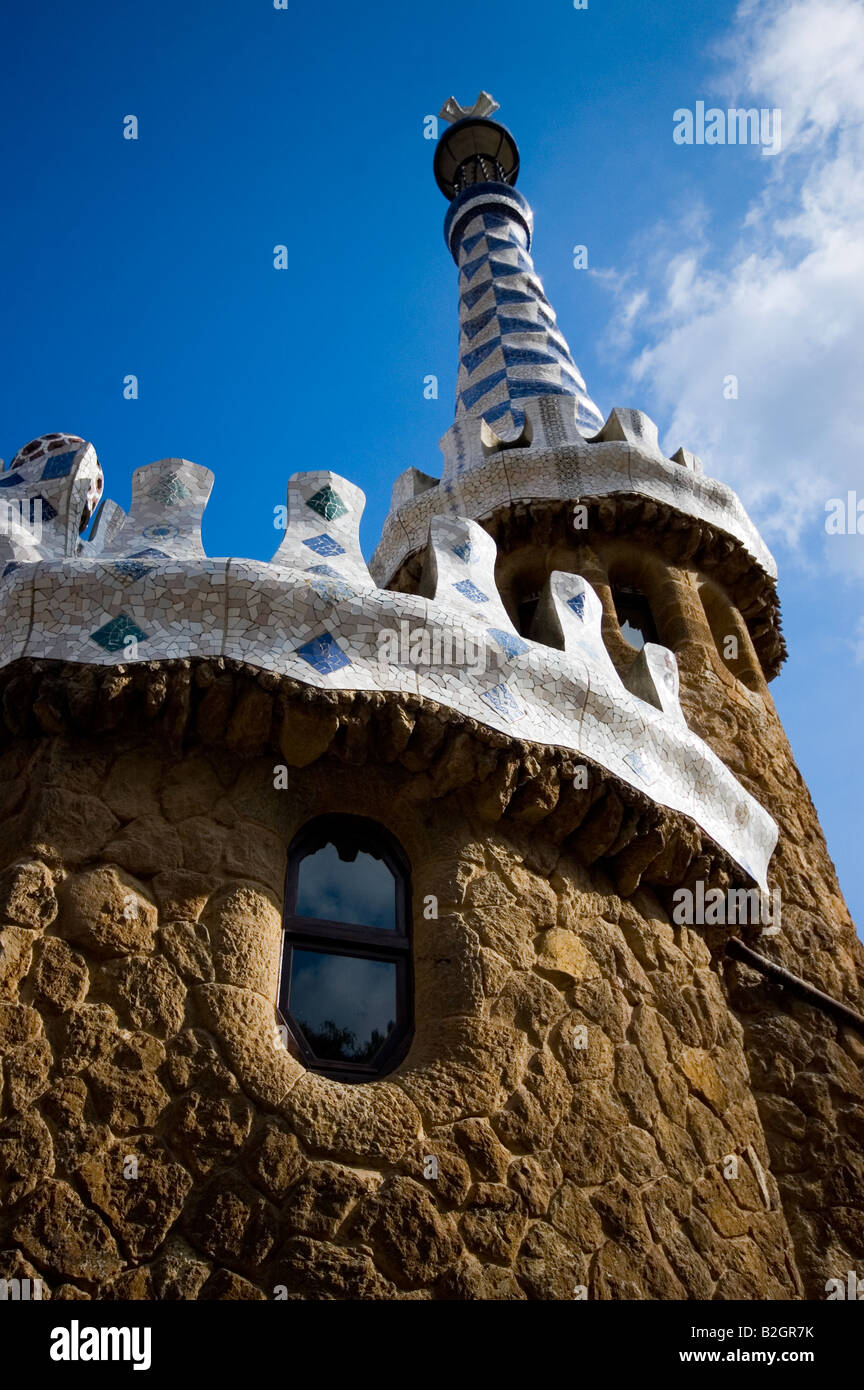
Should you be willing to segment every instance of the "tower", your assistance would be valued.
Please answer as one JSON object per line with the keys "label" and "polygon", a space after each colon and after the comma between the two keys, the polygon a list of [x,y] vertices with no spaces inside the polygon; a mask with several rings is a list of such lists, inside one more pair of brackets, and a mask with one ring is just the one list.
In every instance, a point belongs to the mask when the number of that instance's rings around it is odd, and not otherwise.
{"label": "tower", "polygon": [[667,460],[642,412],[594,406],[533,268],[531,208],[517,190],[518,148],[484,98],[445,130],[435,154],[435,177],[449,204],[444,231],[459,272],[459,374],[441,481],[412,468],[400,478],[370,574],[358,545],[361,491],[328,469],[290,478],[283,538],[270,563],[205,556],[199,530],[213,475],[187,460],[165,459],[136,471],[129,514],[105,501],[87,541],[79,537],[103,487],[94,448],[75,436],[48,435],[25,447],[0,482],[11,502],[2,578],[1,918],[0,1278],[41,1281],[59,1299],[708,1299],[825,1297],[826,1282],[864,1265],[861,1126],[864,963],[815,816],[767,690],[783,659],[773,561],[737,498],[684,448]]}

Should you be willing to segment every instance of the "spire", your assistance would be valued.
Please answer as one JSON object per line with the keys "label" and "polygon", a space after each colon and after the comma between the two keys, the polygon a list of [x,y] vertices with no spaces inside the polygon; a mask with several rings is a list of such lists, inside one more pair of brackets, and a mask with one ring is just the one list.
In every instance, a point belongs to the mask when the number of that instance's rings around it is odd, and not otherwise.
{"label": "spire", "polygon": [[514,188],[519,169],[519,152],[511,133],[488,116],[498,106],[485,91],[471,109],[461,108],[452,96],[441,110],[440,118],[452,122],[437,143],[434,161],[436,183],[451,203],[445,221],[445,238],[459,270],[460,340],[455,420],[479,420],[489,442],[530,443],[530,422],[526,422],[525,401],[552,396],[573,398],[579,433],[594,436],[604,424],[602,415],[590,397],[537,276],[530,254],[533,220],[529,204]]}

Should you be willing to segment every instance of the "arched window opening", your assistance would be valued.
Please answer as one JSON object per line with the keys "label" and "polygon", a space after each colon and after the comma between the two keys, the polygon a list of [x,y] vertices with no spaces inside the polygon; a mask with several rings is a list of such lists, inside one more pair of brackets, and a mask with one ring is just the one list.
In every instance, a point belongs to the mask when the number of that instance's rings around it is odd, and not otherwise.
{"label": "arched window opening", "polygon": [[707,581],[700,584],[699,591],[706,618],[718,654],[725,668],[751,690],[758,691],[761,683],[761,670],[744,622],[728,598]]}
{"label": "arched window opening", "polygon": [[640,650],[647,643],[657,643],[658,637],[650,605],[646,597],[637,589],[627,586],[615,586],[612,592],[618,623],[623,637],[633,649]]}
{"label": "arched window opening", "polygon": [[302,829],[290,848],[286,886],[279,1007],[307,1067],[337,1080],[356,1081],[371,1080],[391,1070],[404,1053],[410,1034],[410,884],[407,860],[393,838],[378,824],[361,816],[335,815],[318,818]]}

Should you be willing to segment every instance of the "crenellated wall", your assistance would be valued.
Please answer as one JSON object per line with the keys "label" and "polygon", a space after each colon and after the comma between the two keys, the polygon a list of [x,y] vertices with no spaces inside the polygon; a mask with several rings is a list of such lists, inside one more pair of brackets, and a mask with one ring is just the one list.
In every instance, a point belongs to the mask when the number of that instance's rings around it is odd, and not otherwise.
{"label": "crenellated wall", "polygon": [[[364,495],[344,479],[328,471],[297,474],[289,484],[284,536],[271,562],[207,558],[201,545],[200,523],[213,481],[209,471],[182,460],[166,459],[135,471],[129,516],[110,503],[97,519],[92,538],[70,550],[67,535],[44,534],[38,557],[22,542],[0,583],[0,667],[31,659],[102,665],[223,657],[322,689],[417,694],[516,740],[568,749],[663,807],[692,819],[738,866],[740,876],[764,885],[776,833],[770,814],[742,789],[679,715],[674,657],[659,648],[650,653],[637,686],[627,688],[611,663],[601,637],[599,600],[589,584],[575,574],[553,575],[547,613],[554,646],[525,640],[518,634],[495,585],[496,545],[478,523],[453,516],[433,516],[417,594],[400,594],[377,588],[363,560],[358,535]],[[96,464],[93,448],[84,443],[67,467],[66,491],[71,496]],[[431,655],[414,658],[410,639],[426,635]],[[456,656],[441,655],[443,639],[456,642]],[[21,489],[44,486],[34,475]]]}

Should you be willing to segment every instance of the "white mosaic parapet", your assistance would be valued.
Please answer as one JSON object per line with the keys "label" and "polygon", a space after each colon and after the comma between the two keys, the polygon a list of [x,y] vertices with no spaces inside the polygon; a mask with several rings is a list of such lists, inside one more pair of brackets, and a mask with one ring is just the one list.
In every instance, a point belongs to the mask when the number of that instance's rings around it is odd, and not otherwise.
{"label": "white mosaic parapet", "polygon": [[561,649],[571,656],[581,656],[607,686],[615,686],[619,678],[602,636],[602,603],[594,590],[583,577],[575,573],[555,571],[550,577],[541,595],[532,627],[532,638],[549,646]]}
{"label": "white mosaic parapet", "polygon": [[680,675],[676,657],[672,651],[658,644],[646,643],[640,650],[624,677],[624,683],[631,692],[647,702],[653,704],[677,722],[683,724],[687,722],[680,704]]}
{"label": "white mosaic parapet", "polygon": [[479,524],[464,518],[436,517],[432,521],[419,592],[463,614],[469,615],[501,632],[517,635],[498,592],[494,575],[497,550],[495,543]]}
{"label": "white mosaic parapet", "polygon": [[107,557],[144,558],[192,558],[204,555],[201,531],[203,513],[213,485],[214,476],[210,470],[184,459],[166,458],[134,470],[132,478],[132,500],[129,512],[105,542],[100,553]]}
{"label": "white mosaic parapet", "polygon": [[110,499],[105,500],[95,516],[89,539],[82,541],[80,552],[84,557],[100,555],[112,542],[125,521],[126,513],[121,507]]}
{"label": "white mosaic parapet", "polygon": [[[334,473],[299,474],[290,479],[288,528],[275,563],[186,555],[164,556],[140,549],[151,525],[164,526],[166,513],[185,522],[167,541],[192,548],[199,544],[200,502],[209,485],[208,471],[166,460],[139,472],[131,515],[120,523],[104,552],[18,563],[0,585],[0,666],[24,657],[108,666],[175,658],[226,657],[324,689],[415,693],[517,739],[571,750],[661,804],[691,818],[761,885],[778,833],[772,819],[682,720],[669,675],[675,660],[661,648],[647,649],[637,690],[624,687],[602,642],[600,599],[579,575],[554,573],[537,619],[561,650],[517,635],[494,585],[495,543],[475,521],[446,517],[435,519],[425,570],[431,597],[378,590],[368,579],[356,539],[364,495]],[[335,576],[321,573],[309,542],[325,528],[341,549],[319,562],[344,566]],[[177,473],[188,493],[165,497]]]}
{"label": "white mosaic parapet", "polygon": [[303,570],[313,584],[340,581],[363,588],[375,587],[360,547],[359,528],[365,506],[365,493],[347,480],[328,469],[292,474],[288,486],[284,537],[270,562],[276,567]]}
{"label": "white mosaic parapet", "polygon": [[[737,541],[772,580],[777,575],[776,563],[733,489],[701,472],[701,462],[686,450],[679,450],[674,460],[664,457],[656,444],[656,427],[640,412],[615,410],[609,415],[610,432],[617,436],[607,439],[585,440],[564,397],[524,403],[535,428],[530,448],[504,448],[484,454],[479,421],[470,423],[470,451],[463,455],[462,467],[445,472],[438,486],[426,486],[426,476],[409,469],[394,484],[393,502],[383,528],[382,538],[369,565],[379,584],[389,582],[408,558],[424,548],[432,518],[439,515],[464,515],[480,521],[515,503],[556,501],[576,504],[596,497],[626,495],[649,499],[710,525]],[[462,429],[463,446],[468,451],[468,425],[455,425],[441,443],[444,446]],[[570,415],[568,438],[559,439],[562,416]]]}

